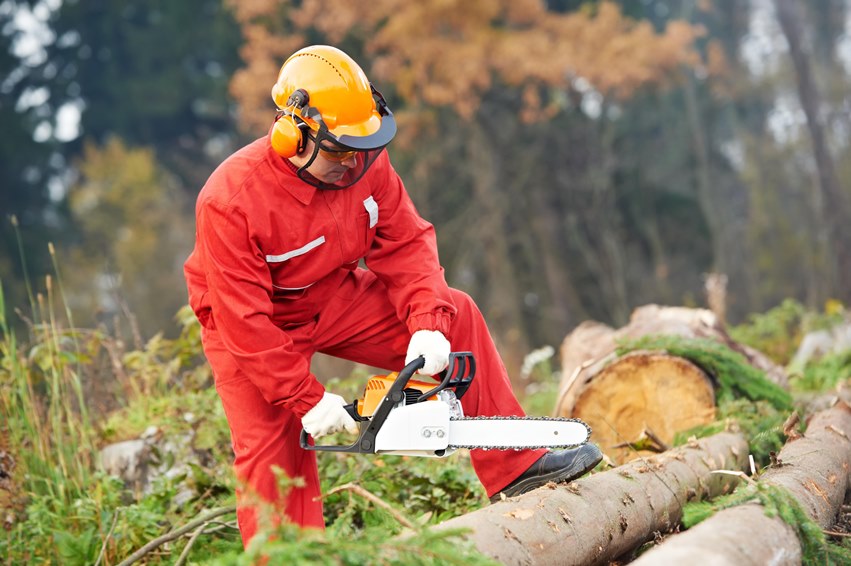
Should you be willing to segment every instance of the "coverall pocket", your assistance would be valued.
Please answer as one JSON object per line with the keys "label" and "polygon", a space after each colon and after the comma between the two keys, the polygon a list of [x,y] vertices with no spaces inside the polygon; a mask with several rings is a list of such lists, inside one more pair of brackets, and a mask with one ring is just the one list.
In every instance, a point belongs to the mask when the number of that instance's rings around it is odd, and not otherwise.
{"label": "coverall pocket", "polygon": [[299,299],[305,295],[307,289],[280,289],[276,287],[273,290],[273,295],[276,300],[295,300]]}
{"label": "coverall pocket", "polygon": [[364,252],[361,256],[365,255],[369,249],[374,239],[376,231],[376,226],[374,225],[370,226],[371,222],[371,218],[369,213],[365,212],[358,216],[358,229],[360,233],[359,240],[364,246]]}
{"label": "coverall pocket", "polygon": [[298,299],[305,295],[307,289],[316,282],[310,278],[317,275],[312,273],[311,269],[317,260],[317,255],[325,243],[325,237],[321,236],[300,247],[277,255],[273,254],[266,255],[267,265],[270,271],[273,294],[275,298],[284,299]]}
{"label": "coverall pocket", "polygon": [[272,280],[272,285],[273,295],[276,299],[293,300],[303,297],[311,285],[293,287],[289,287],[293,283],[288,283],[287,279],[283,275],[284,267],[280,264],[269,264]]}
{"label": "coverall pocket", "polygon": [[375,235],[379,219],[379,208],[377,203],[374,199],[372,195],[363,200],[365,214],[361,216],[360,221],[361,221],[360,225],[366,227],[366,233],[363,241],[366,246],[367,251],[371,245]]}

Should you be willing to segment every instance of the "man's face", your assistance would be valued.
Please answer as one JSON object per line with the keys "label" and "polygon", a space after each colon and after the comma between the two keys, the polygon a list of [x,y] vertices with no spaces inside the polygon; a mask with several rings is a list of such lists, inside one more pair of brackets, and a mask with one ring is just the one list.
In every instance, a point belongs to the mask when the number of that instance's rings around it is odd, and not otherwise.
{"label": "man's face", "polygon": [[[355,152],[339,153],[323,151],[320,145],[320,150],[316,158],[305,171],[323,183],[331,185],[340,181],[346,172],[357,165],[357,156]],[[304,151],[289,160],[299,168],[308,162],[314,151],[316,141],[308,138]]]}

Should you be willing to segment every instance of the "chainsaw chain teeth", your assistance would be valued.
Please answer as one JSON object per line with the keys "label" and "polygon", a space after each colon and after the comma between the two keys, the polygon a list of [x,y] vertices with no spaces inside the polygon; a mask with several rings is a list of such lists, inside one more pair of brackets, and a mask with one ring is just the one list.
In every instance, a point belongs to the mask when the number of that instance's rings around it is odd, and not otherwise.
{"label": "chainsaw chain teeth", "polygon": [[[564,448],[570,448],[579,446],[585,443],[590,437],[592,430],[590,426],[580,419],[575,418],[553,417],[487,416],[473,417],[450,418],[450,421],[492,420],[520,420],[525,421],[544,420],[549,421],[572,422],[580,423],[586,428],[587,432],[586,441],[580,444],[574,444],[564,445]],[[532,449],[553,448],[553,446],[543,445],[533,445],[521,447],[509,446],[458,445],[451,444],[447,448],[454,449],[472,449],[495,450],[523,450]]]}

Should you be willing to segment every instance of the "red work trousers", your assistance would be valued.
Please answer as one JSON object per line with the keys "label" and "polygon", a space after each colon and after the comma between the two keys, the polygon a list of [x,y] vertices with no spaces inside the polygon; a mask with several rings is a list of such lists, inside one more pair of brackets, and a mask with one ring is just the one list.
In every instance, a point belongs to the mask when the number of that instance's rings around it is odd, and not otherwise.
{"label": "red work trousers", "polygon": [[[290,410],[267,402],[245,373],[239,369],[215,330],[205,330],[203,337],[204,350],[213,371],[216,387],[229,423],[235,456],[234,467],[237,479],[242,487],[237,493],[237,519],[245,546],[258,529],[258,511],[252,501],[258,496],[284,512],[288,520],[303,526],[325,528],[315,452],[302,450],[299,443],[301,421]],[[294,341],[294,347],[309,359],[316,351],[375,367],[397,371],[403,367],[410,333],[400,320],[388,299],[384,285],[370,271],[356,270],[347,277],[334,297],[313,321],[286,329]],[[477,374],[462,401],[463,411],[470,416],[523,415],[523,411],[513,393],[509,379],[481,314],[471,298],[464,293],[453,289],[453,300],[458,310],[450,331],[452,351],[472,351],[477,363]],[[545,450],[505,451],[471,450],[473,468],[489,496],[498,492],[526,470],[544,454]],[[290,478],[304,478],[304,487],[292,488],[285,497],[279,495],[272,466],[280,467]]]}

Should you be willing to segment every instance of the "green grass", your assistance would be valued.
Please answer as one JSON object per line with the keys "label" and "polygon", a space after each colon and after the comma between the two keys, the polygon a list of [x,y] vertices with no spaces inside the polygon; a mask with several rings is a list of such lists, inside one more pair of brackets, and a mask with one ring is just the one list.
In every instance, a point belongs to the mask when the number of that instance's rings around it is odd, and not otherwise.
{"label": "green grass", "polygon": [[[172,341],[156,335],[142,349],[118,354],[115,340],[102,331],[65,330],[50,306],[55,297],[37,297],[38,314],[28,345],[21,344],[6,323],[6,307],[0,290],[0,408],[7,417],[8,449],[17,462],[13,480],[18,496],[11,528],[0,533],[0,554],[8,563],[117,564],[149,541],[181,527],[212,508],[233,505],[235,488],[228,426],[201,351],[198,323],[186,308],[176,317],[183,331]],[[260,554],[326,563],[365,563],[378,547],[387,552],[385,563],[486,563],[483,558],[464,546],[455,534],[419,534],[412,542],[398,543],[387,538],[403,529],[394,515],[352,492],[342,491],[324,498],[328,529],[323,535],[286,525],[255,553],[244,554],[232,513],[191,547],[186,558],[195,563],[250,563]],[[323,453],[319,458],[323,492],[353,481],[419,525],[427,526],[484,505],[484,493],[467,458],[461,453],[442,460],[393,456],[345,456]],[[187,464],[180,473],[158,479],[142,491],[97,471],[98,449],[107,443],[139,437],[146,429],[163,438],[151,455],[150,465],[165,470],[178,463]],[[98,375],[97,365],[111,358],[120,397],[117,410],[91,418],[83,394],[85,380]],[[150,564],[173,564],[188,545],[188,536],[163,545],[144,559]],[[342,390],[363,387],[363,375],[358,374],[338,384]]]}
{"label": "green grass", "polygon": [[[183,309],[175,317],[181,333],[172,340],[157,334],[139,349],[125,352],[117,339],[103,329],[74,329],[67,308],[53,309],[53,302],[64,302],[49,284],[47,295],[34,297],[29,336],[21,343],[7,324],[7,310],[0,285],[0,409],[5,418],[6,450],[17,462],[11,479],[16,496],[11,527],[0,534],[0,554],[8,564],[116,564],[153,539],[178,529],[214,509],[232,506],[235,500],[228,426],[201,351],[199,325],[189,309]],[[401,564],[489,564],[456,533],[436,534],[420,529],[486,505],[484,493],[464,452],[443,459],[330,454],[319,454],[321,489],[326,494],[340,486],[356,484],[392,508],[392,512],[349,489],[324,496],[326,532],[304,531],[288,524],[262,534],[245,554],[231,512],[204,527],[195,539],[185,536],[164,544],[144,558],[146,564],[172,564],[184,559],[191,563],[250,564],[267,555],[272,563],[358,564],[366,563]],[[688,354],[701,366],[728,372],[720,381],[729,394],[719,396],[719,422],[697,433],[709,433],[733,420],[751,437],[751,446],[760,461],[782,445],[781,425],[790,400],[752,374],[727,352],[695,343],[656,343],[649,344]],[[98,450],[107,443],[136,438],[151,429],[160,438],[149,464],[164,470],[183,462],[180,472],[160,478],[142,490],[97,471]],[[551,415],[556,399],[559,377],[552,369],[552,351],[543,349],[532,355],[516,392],[527,414]],[[804,373],[799,389],[827,388],[834,384],[837,368],[847,368],[847,357],[825,358]],[[107,375],[114,403],[107,413],[93,412],[85,395],[88,384]],[[359,395],[367,376],[362,371],[328,385],[336,391]],[[403,542],[393,537],[404,530],[399,517],[417,526],[414,537]]]}
{"label": "green grass", "polygon": [[826,355],[810,361],[803,369],[801,373],[791,378],[791,385],[795,391],[806,392],[814,392],[829,391],[835,388],[838,384],[851,380],[851,350]]}

